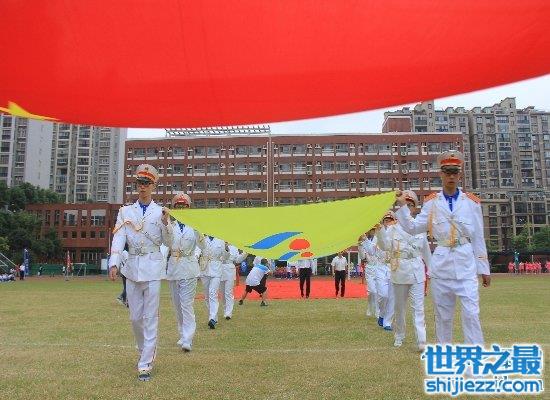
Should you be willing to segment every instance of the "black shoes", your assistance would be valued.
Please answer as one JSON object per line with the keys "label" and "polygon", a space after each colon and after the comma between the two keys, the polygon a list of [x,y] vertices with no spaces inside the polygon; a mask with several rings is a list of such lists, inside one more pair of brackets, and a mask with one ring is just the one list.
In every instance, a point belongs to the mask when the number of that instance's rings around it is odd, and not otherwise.
{"label": "black shoes", "polygon": [[216,321],[212,319],[210,321],[209,319],[208,325],[210,329],[215,329]]}
{"label": "black shoes", "polygon": [[148,370],[139,370],[138,375],[138,380],[143,382],[148,381],[151,379],[151,372]]}

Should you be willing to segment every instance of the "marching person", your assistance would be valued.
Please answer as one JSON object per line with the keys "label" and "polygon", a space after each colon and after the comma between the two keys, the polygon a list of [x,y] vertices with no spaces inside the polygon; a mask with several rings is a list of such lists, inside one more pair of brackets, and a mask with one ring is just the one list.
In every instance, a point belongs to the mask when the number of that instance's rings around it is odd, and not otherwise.
{"label": "marching person", "polygon": [[461,176],[464,155],[457,151],[449,151],[439,155],[437,161],[441,170],[440,175],[443,187],[441,192],[432,194],[426,197],[420,213],[414,219],[406,205],[406,194],[398,192],[397,203],[401,206],[396,214],[399,222],[405,231],[414,235],[428,231],[430,236],[437,241],[437,246],[433,253],[429,273],[435,314],[437,343],[452,343],[452,331],[456,300],[460,299],[462,313],[461,318],[465,344],[483,344],[484,340],[479,317],[479,302],[478,275],[481,275],[483,286],[487,288],[490,284],[490,272],[483,230],[483,217],[479,199],[472,194],[461,191],[458,186]]}
{"label": "marching person", "polygon": [[[393,286],[391,283],[391,271],[389,266],[390,260],[390,254],[383,250],[384,258],[382,263],[378,265],[375,271],[375,278],[379,311],[378,325],[382,327],[385,330],[392,331],[392,324],[394,312],[394,297]],[[379,227],[378,230],[387,228],[396,223],[394,214],[392,211],[388,211],[384,216],[382,222],[382,226]],[[377,237],[377,244],[381,249],[381,245]]]}
{"label": "marching person", "polygon": [[268,259],[262,258],[260,264],[253,265],[254,266],[248,275],[246,279],[246,286],[242,296],[239,301],[239,305],[242,305],[248,294],[252,292],[252,290],[256,291],[261,297],[262,301],[261,300],[260,306],[267,306],[266,299],[267,301],[267,288],[266,283],[268,274],[272,273],[268,265]]}
{"label": "marching person", "polygon": [[[427,238],[426,232],[415,235],[410,235],[398,224],[394,224],[378,230],[377,237],[380,247],[390,255],[391,281],[393,286],[395,317],[393,326],[395,330],[394,347],[401,347],[405,336],[405,322],[407,299],[410,298],[413,315],[413,321],[416,333],[417,345],[420,351],[424,351],[426,343],[426,332],[424,310],[424,299],[425,265],[429,268],[431,261],[431,252]],[[409,190],[404,192],[407,206],[411,210],[411,214],[415,215],[418,204],[418,199],[415,193]]]}
{"label": "marching person", "polygon": [[331,264],[333,271],[332,275],[334,276],[335,280],[335,297],[338,298],[338,294],[340,290],[341,297],[344,297],[345,293],[345,283],[347,275],[348,265],[347,259],[343,256],[343,252],[341,250],[333,259]]}
{"label": "marching person", "polygon": [[201,270],[200,276],[203,286],[205,301],[209,316],[208,325],[210,329],[215,329],[218,317],[217,317],[219,305],[218,296],[218,292],[222,275],[222,264],[229,256],[229,251],[228,246],[223,240],[209,236],[204,239],[204,245],[199,263]]}
{"label": "marching person", "polygon": [[[173,239],[170,248],[170,253],[166,270],[166,278],[169,282],[172,301],[175,310],[179,339],[177,343],[184,352],[191,352],[192,342],[196,329],[195,314],[193,305],[196,292],[197,280],[200,274],[198,261],[195,255],[196,247],[200,248],[204,247],[204,236],[190,227],[178,221],[174,220],[172,224]],[[186,193],[178,193],[173,198],[171,204],[174,209],[190,208],[192,204],[191,198]]]}
{"label": "marching person", "polygon": [[310,290],[310,282],[312,271],[312,260],[308,259],[301,259],[296,261],[296,267],[298,271],[299,278],[299,282],[301,297],[304,298],[304,282],[306,287],[305,292],[305,298],[309,300]]}
{"label": "marching person", "polygon": [[376,239],[374,235],[376,228],[372,228],[367,234],[361,236],[358,248],[360,257],[364,265],[364,274],[366,285],[368,299],[366,316],[374,316],[378,320],[380,314],[379,310],[378,301],[376,281],[376,270],[384,264],[385,253],[377,246]]}
{"label": "marching person", "polygon": [[234,305],[234,289],[236,277],[236,268],[235,264],[239,264],[247,258],[248,254],[241,251],[236,247],[232,245],[228,245],[228,250],[227,256],[222,265],[222,273],[220,285],[220,289],[223,294],[224,300],[224,317],[227,321],[231,319]]}
{"label": "marching person", "polygon": [[113,233],[113,238],[109,263],[109,270],[110,278],[114,281],[121,262],[121,254],[127,242],[129,257],[121,272],[127,279],[127,296],[130,314],[130,318],[139,353],[138,367],[138,378],[141,382],[150,380],[153,363],[155,356],[157,340],[159,303],[161,280],[164,276],[164,261],[160,248],[161,244],[169,245],[171,241],[171,229],[168,218],[168,210],[162,208],[152,200],[152,194],[158,179],[158,172],[152,165],[142,164],[137,167],[136,174],[139,197],[134,204],[121,207],[118,213],[117,220]]}

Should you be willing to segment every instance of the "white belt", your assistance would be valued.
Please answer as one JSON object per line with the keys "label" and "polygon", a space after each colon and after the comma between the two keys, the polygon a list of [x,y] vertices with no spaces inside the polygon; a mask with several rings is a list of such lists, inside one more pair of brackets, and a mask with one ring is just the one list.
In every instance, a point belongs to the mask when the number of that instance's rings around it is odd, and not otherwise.
{"label": "white belt", "polygon": [[182,250],[172,250],[170,254],[173,256],[177,258],[183,257],[187,257],[191,255],[192,253],[192,251],[188,252],[186,252]]}
{"label": "white belt", "polygon": [[438,241],[437,244],[439,246],[452,248],[469,243],[470,243],[470,239],[465,237],[460,237],[462,238],[457,238],[453,243],[449,240]]}
{"label": "white belt", "polygon": [[415,259],[421,256],[419,255],[400,255],[398,258],[402,260],[410,260]]}
{"label": "white belt", "polygon": [[130,248],[128,252],[131,255],[143,255],[160,251],[160,250],[159,246],[153,245],[149,246],[146,246]]}

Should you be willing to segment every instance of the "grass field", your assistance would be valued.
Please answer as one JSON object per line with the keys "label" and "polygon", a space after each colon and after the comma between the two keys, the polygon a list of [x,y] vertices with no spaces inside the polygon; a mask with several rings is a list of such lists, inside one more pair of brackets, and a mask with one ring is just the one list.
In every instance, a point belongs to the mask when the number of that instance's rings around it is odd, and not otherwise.
{"label": "grass field", "polygon": [[[7,399],[274,399],[426,399],[422,389],[423,369],[407,316],[408,334],[403,348],[393,349],[393,335],[376,326],[374,319],[365,317],[366,299],[288,300],[271,301],[270,307],[260,307],[256,300],[237,307],[231,321],[221,320],[216,331],[208,331],[204,304],[199,300],[195,306],[198,324],[192,353],[185,354],[176,346],[177,334],[167,284],[162,287],[158,353],[152,380],[146,383],[137,382],[135,366],[137,356],[126,309],[114,301],[122,285],[99,278],[77,278],[69,282],[46,277],[22,282],[0,284],[0,399]],[[540,343],[545,349],[545,384],[549,385],[550,355],[550,276],[513,276],[495,275],[490,289],[481,289],[482,324],[487,342],[508,345],[515,343]],[[429,296],[426,303],[428,342],[434,338],[433,310]],[[461,330],[457,329],[456,341],[462,340]],[[544,396],[550,398],[548,388]]]}

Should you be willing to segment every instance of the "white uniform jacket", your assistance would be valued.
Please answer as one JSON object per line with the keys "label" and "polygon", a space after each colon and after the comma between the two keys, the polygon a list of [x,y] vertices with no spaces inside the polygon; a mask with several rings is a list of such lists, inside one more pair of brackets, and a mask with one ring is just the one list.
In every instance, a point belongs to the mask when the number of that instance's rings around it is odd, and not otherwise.
{"label": "white uniform jacket", "polygon": [[240,254],[238,248],[232,245],[229,245],[229,251],[226,257],[223,262],[222,267],[222,281],[235,280],[236,276],[236,268],[235,264],[239,264],[247,258],[248,254],[244,252]]}
{"label": "white uniform jacket", "polygon": [[195,252],[196,247],[204,248],[204,236],[188,226],[184,226],[182,231],[177,221],[172,221],[172,228],[173,236],[166,272],[166,280],[180,280],[185,279],[198,278],[200,274],[199,264]]}
{"label": "white uniform jacket", "polygon": [[385,228],[381,228],[376,234],[379,246],[389,254],[392,283],[399,284],[410,284],[425,282],[425,264],[429,269],[431,262],[431,252],[426,233],[422,233],[415,235],[411,235],[404,231],[398,223]]}
{"label": "white uniform jacket", "polygon": [[483,218],[479,200],[472,195],[460,191],[459,195],[451,212],[442,192],[432,194],[426,198],[420,213],[413,219],[407,206],[401,207],[396,213],[396,217],[405,231],[411,234],[416,234],[428,231],[438,244],[433,254],[429,274],[431,278],[448,279],[475,279],[478,274],[490,274],[489,266],[483,230]]}
{"label": "white uniform jacket", "polygon": [[222,274],[222,262],[228,258],[228,252],[224,241],[220,239],[216,238],[211,239],[207,237],[205,237],[201,256],[199,260],[199,264],[201,271],[201,275],[211,277],[217,277],[221,278]]}
{"label": "white uniform jacket", "polygon": [[122,266],[121,273],[128,279],[136,282],[151,281],[163,279],[165,275],[165,261],[160,249],[161,244],[169,246],[171,239],[171,225],[166,226],[161,222],[162,212],[162,207],[151,201],[144,214],[137,200],[134,204],[121,207],[118,213],[117,220],[114,231],[109,262],[109,267],[114,266],[120,267],[121,261],[121,254],[127,242],[129,249],[128,261]]}
{"label": "white uniform jacket", "polygon": [[374,238],[364,240],[361,245],[361,251],[363,256],[365,256],[367,263],[365,270],[365,273],[369,275],[374,275],[380,279],[389,278],[389,269],[386,264],[386,252],[381,249],[378,244],[378,240],[375,236]]}
{"label": "white uniform jacket", "polygon": [[308,268],[313,268],[312,263],[313,263],[313,259],[300,259],[296,261],[296,267],[297,269]]}

